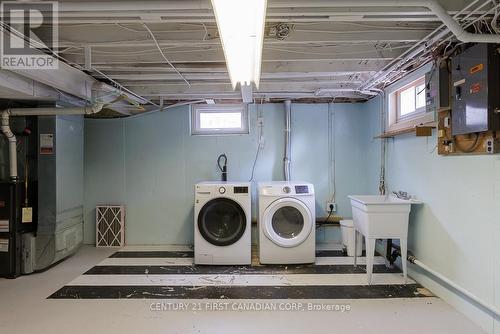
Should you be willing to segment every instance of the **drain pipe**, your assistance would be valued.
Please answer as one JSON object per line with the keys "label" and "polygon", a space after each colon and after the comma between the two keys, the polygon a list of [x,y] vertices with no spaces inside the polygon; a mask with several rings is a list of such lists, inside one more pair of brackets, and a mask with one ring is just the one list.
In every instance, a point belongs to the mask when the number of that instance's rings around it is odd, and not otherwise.
{"label": "drain pipe", "polygon": [[62,108],[28,108],[10,109],[4,110],[1,114],[1,130],[8,140],[9,150],[10,179],[13,181],[18,181],[17,160],[17,140],[10,127],[10,116],[44,116],[67,115],[81,115],[98,113],[102,108],[103,104],[97,104],[97,105],[86,107]]}
{"label": "drain pipe", "polygon": [[290,159],[291,153],[291,100],[284,100],[285,116],[285,143],[284,166],[284,173],[285,181],[290,181],[290,175],[291,169],[290,171],[291,157]]}
{"label": "drain pipe", "polygon": [[432,275],[445,283],[482,307],[498,318],[500,318],[500,311],[493,305],[491,305],[482,300],[481,299],[462,287],[458,285],[443,275],[435,271],[420,261],[414,256],[408,256],[408,261],[414,264]]}

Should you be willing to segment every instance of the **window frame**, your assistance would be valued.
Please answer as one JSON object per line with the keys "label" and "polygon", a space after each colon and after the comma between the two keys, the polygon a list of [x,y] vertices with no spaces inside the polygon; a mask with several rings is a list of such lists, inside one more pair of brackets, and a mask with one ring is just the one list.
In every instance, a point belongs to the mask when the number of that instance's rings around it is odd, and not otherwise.
{"label": "window frame", "polygon": [[431,123],[435,121],[435,114],[432,110],[428,110],[426,105],[406,115],[401,115],[400,110],[400,101],[399,96],[402,91],[411,86],[417,86],[422,83],[426,84],[427,74],[433,70],[432,62],[430,62],[404,77],[385,89],[385,119],[385,132],[392,132],[410,129],[422,124]]}
{"label": "window frame", "polygon": [[[249,134],[249,116],[246,104],[195,104],[190,106],[190,133],[194,136],[213,136],[236,135],[242,135]],[[202,129],[200,125],[200,113],[237,113],[241,114],[241,128],[206,128]]]}
{"label": "window frame", "polygon": [[[396,120],[399,122],[404,120],[413,118],[425,113],[426,111],[426,104],[422,107],[416,108],[417,98],[417,87],[423,84],[424,86],[424,90],[421,94],[423,93],[425,98],[425,75],[420,77],[416,80],[405,86],[397,90],[394,94],[396,94],[397,104],[396,110],[397,114]],[[412,111],[404,115],[401,114],[401,93],[411,88],[415,89],[414,90],[415,98],[415,109]]]}

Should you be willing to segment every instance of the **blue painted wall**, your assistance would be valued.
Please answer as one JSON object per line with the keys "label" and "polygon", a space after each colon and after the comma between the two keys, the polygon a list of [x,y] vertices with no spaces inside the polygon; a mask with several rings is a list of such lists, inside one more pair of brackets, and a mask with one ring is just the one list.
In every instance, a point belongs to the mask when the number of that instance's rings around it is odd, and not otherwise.
{"label": "blue painted wall", "polygon": [[[133,118],[114,120],[85,120],[85,243],[95,243],[95,205],[107,203],[124,203],[127,207],[126,240],[127,244],[191,244],[193,239],[193,187],[197,181],[220,179],[215,159],[223,152],[228,156],[229,180],[249,180],[258,143],[257,118],[260,113],[264,119],[263,135],[266,140],[255,170],[255,181],[281,180],[283,176],[284,128],[284,110],[282,104],[250,105],[250,134],[233,136],[191,136],[189,126],[189,107],[174,108],[164,112]],[[292,104],[292,179],[311,182],[315,185],[317,201],[316,206],[317,216],[326,216],[325,205],[332,195],[332,186],[328,183],[329,163],[329,150],[328,137],[329,125],[333,128],[336,157],[336,179],[338,214],[349,217],[351,213],[347,195],[372,193],[376,190],[370,177],[373,166],[370,159],[378,150],[361,104],[335,104],[330,118],[327,104]],[[338,241],[339,235],[335,229],[325,232],[319,230],[318,241]]]}
{"label": "blue painted wall", "polygon": [[[416,137],[411,134],[398,136],[388,140],[387,151],[387,190],[406,190],[426,203],[420,206],[413,206],[409,228],[409,249],[424,263],[490,304],[500,308],[500,155],[443,157],[438,155],[435,148],[437,141],[435,130],[432,137]],[[500,333],[500,323],[487,314],[413,266],[409,274],[479,324],[489,333]],[[365,104],[366,113],[370,120],[378,120],[380,104],[377,98]]]}

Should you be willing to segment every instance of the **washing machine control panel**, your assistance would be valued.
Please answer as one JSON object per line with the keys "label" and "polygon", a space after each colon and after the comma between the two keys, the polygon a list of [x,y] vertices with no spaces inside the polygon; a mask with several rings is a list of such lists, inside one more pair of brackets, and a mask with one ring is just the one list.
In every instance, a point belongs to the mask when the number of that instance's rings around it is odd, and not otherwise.
{"label": "washing machine control panel", "polygon": [[218,191],[219,191],[220,194],[222,194],[226,193],[226,191],[225,187],[219,187]]}
{"label": "washing machine control panel", "polygon": [[248,194],[248,187],[246,186],[235,186],[233,190],[235,194]]}
{"label": "washing machine control panel", "polygon": [[283,192],[287,194],[291,193],[291,188],[289,186],[285,186],[283,189]]}

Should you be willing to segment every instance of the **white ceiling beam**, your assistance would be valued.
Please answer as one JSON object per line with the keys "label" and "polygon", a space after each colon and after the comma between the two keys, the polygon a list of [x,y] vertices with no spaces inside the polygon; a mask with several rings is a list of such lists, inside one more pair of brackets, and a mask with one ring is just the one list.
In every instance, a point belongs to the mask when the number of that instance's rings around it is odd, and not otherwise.
{"label": "white ceiling beam", "polygon": [[[344,73],[334,72],[277,72],[273,73],[261,73],[261,80],[285,79],[324,78],[328,78],[332,80],[348,80],[349,77],[355,75],[360,75],[359,73],[351,72]],[[154,81],[177,80],[181,78],[175,73],[157,73],[135,74],[110,74],[106,74],[113,79],[121,81],[131,81],[150,80]],[[186,79],[190,81],[203,80],[228,80],[229,78],[228,73],[185,73],[184,75]],[[374,72],[365,73],[365,75],[369,75]]]}
{"label": "white ceiling beam", "polygon": [[[107,73],[110,77],[115,78],[115,75],[145,75],[152,74],[153,77],[162,78],[164,77],[160,77],[164,74],[176,73],[173,69],[169,68],[155,66],[151,67],[137,66],[107,66],[97,67],[99,69]],[[303,72],[271,72],[263,73],[261,74],[269,78],[284,77],[301,77],[342,75],[365,74],[372,74],[375,72],[373,71],[358,70],[356,71],[343,71],[325,72],[321,71],[315,72],[311,71]],[[211,67],[209,66],[201,68],[179,66],[178,69],[184,73],[201,75],[205,73],[209,75],[224,75],[227,77],[227,71],[225,67]]]}
{"label": "white ceiling beam", "polygon": [[[316,17],[335,16],[358,16],[381,15],[399,17],[424,16],[432,16],[428,10],[423,10],[420,8],[409,9],[397,8],[389,8],[381,9],[380,7],[367,9],[362,11],[354,9],[341,8],[320,10],[313,8],[292,8],[268,9],[266,13],[266,22],[268,19],[292,17],[305,17],[312,16]],[[87,10],[83,11],[65,12],[59,12],[59,18],[80,18],[113,17],[141,17],[144,19],[150,19],[161,20],[165,18],[197,18],[214,19],[213,10],[158,10],[152,14],[147,10],[138,10],[132,11],[91,11]],[[449,15],[454,15],[458,11],[449,11]]]}
{"label": "white ceiling beam", "polygon": [[[284,22],[297,23],[340,22],[357,22],[361,21],[366,22],[442,22],[439,18],[433,16],[403,17],[378,15],[380,16],[322,16],[300,17],[279,17],[266,19],[266,23],[280,23]],[[159,18],[157,19],[149,18],[145,20],[140,17],[129,17],[125,18],[117,17],[105,17],[99,19],[91,18],[60,19],[58,24],[65,25],[100,24],[119,23],[123,24],[152,23],[207,24],[207,23],[214,24],[216,23],[214,18],[192,18],[188,17],[184,18]]]}
{"label": "white ceiling beam", "polygon": [[[361,73],[378,71],[383,66],[387,65],[390,62],[386,60],[365,61],[355,60],[324,61],[318,60],[313,62],[307,61],[287,61],[267,62],[262,64],[262,72],[266,73],[281,72],[324,72],[351,73]],[[119,63],[111,63],[95,65],[95,67],[105,72],[118,70],[121,71],[134,71],[136,70],[146,72],[164,72],[173,73],[173,70],[158,62],[140,63],[121,62]],[[215,62],[208,64],[177,64],[176,66],[182,73],[197,72],[208,72],[227,73],[225,63],[216,64]]]}
{"label": "white ceiling beam", "polygon": [[[133,85],[134,92],[135,91],[143,96],[152,97],[164,96],[166,94],[205,94],[225,92],[233,92],[231,84],[229,83],[193,83],[190,88],[180,83],[176,84],[151,85],[137,86]],[[259,91],[290,92],[288,91],[301,92],[312,92],[321,88],[337,88],[354,89],[358,87],[358,85],[341,85],[328,81],[326,82],[292,82],[272,82],[274,83],[264,82],[259,85]],[[237,93],[240,94],[239,90]]]}
{"label": "white ceiling beam", "polygon": [[[281,48],[271,50],[264,48],[263,53],[262,62],[303,61],[308,61],[312,62],[319,61],[367,60],[390,60],[398,57],[404,49],[378,49],[366,47],[362,48],[334,47],[317,47],[319,48],[299,49],[300,48],[288,49]],[[153,49],[145,53],[127,53],[127,50],[117,49],[115,54],[104,53],[100,53],[94,48],[92,57],[94,66],[112,63],[145,63],[160,62],[160,56],[158,52]],[[202,51],[190,50],[185,50],[165,53],[171,63],[222,63],[225,61],[222,49],[211,49]],[[75,63],[81,64],[85,64],[85,58],[83,54],[76,55],[67,53],[64,57]]]}
{"label": "white ceiling beam", "polygon": [[[410,30],[400,29],[402,30],[374,29],[367,31],[362,29],[346,31],[342,30],[335,31],[330,28],[329,30],[317,29],[303,29],[292,31],[286,39],[282,40],[267,38],[264,41],[264,47],[269,46],[306,45],[316,44],[320,45],[331,44],[344,44],[348,45],[363,44],[373,44],[378,42],[391,43],[416,42],[420,40],[433,29]],[[58,47],[64,48],[69,47],[93,47],[101,49],[107,49],[131,47],[132,48],[142,48],[155,46],[154,42],[146,38],[140,37],[147,37],[145,34],[137,33],[136,39],[131,39],[130,33],[107,33],[104,28],[99,37],[95,37],[93,31],[87,32],[81,29],[77,34],[74,30],[62,31]],[[161,38],[157,39],[159,45],[163,47],[200,47],[221,46],[220,39],[207,40],[203,40],[199,33],[192,33],[188,36],[181,34],[158,34]]]}
{"label": "white ceiling beam", "polygon": [[[171,10],[175,11],[184,10],[211,10],[212,8],[209,0],[177,0],[161,1],[87,1],[71,2],[65,1],[59,3],[59,10],[61,13],[79,11],[147,11],[158,11],[162,10],[166,11]],[[306,1],[300,0],[268,0],[268,9],[279,8],[326,8],[339,7],[336,0],[310,0]],[[441,2],[444,7],[449,10],[458,10],[462,8],[467,4],[466,0],[442,0]]]}

